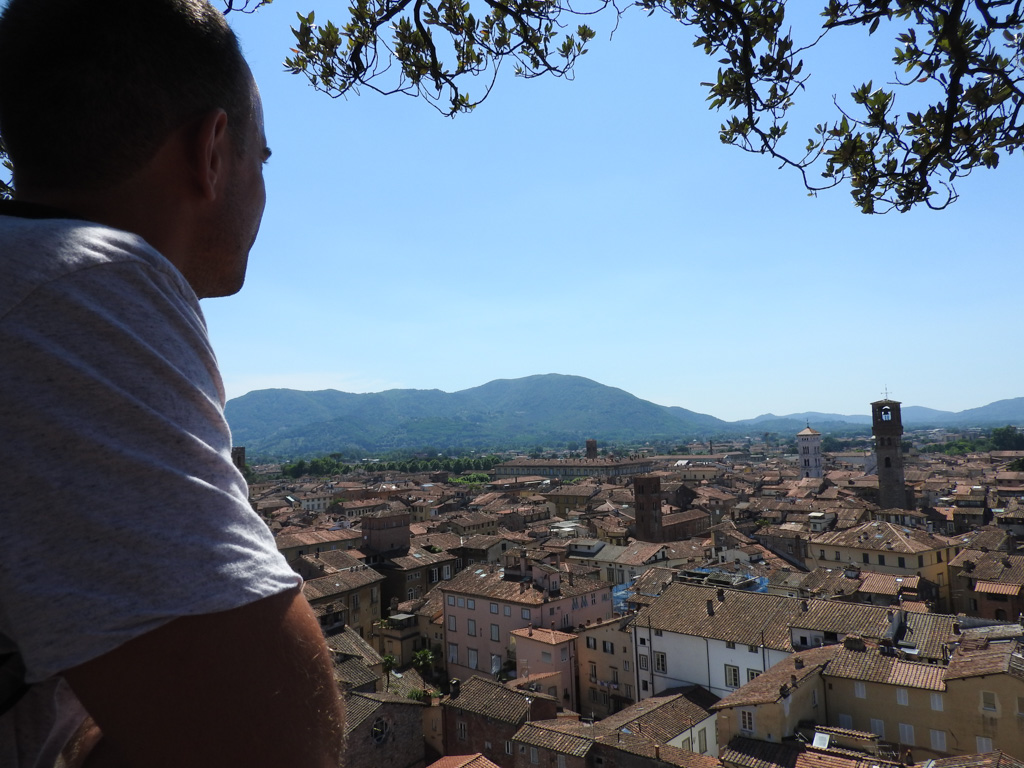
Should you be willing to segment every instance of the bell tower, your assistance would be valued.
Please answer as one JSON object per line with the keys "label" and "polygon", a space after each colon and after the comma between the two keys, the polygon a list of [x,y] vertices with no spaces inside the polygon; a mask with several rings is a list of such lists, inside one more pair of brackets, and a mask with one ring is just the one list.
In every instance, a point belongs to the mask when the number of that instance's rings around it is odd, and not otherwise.
{"label": "bell tower", "polygon": [[822,440],[821,433],[809,427],[809,422],[807,428],[797,433],[798,447],[798,459],[799,469],[804,478],[822,478],[823,474],[821,450],[821,444]]}
{"label": "bell tower", "polygon": [[883,509],[907,509],[907,502],[901,441],[903,430],[901,419],[900,402],[886,398],[872,403],[872,433],[875,439],[875,447],[879,493],[879,506]]}

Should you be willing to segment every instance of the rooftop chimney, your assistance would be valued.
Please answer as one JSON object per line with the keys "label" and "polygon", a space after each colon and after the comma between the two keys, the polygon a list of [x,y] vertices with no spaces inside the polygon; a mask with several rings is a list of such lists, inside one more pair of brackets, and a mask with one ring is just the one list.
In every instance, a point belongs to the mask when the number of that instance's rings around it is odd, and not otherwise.
{"label": "rooftop chimney", "polygon": [[863,639],[859,636],[855,635],[847,635],[844,639],[843,644],[845,649],[856,651],[864,651],[867,649]]}
{"label": "rooftop chimney", "polygon": [[714,608],[713,601],[709,599],[706,602],[706,608],[708,616],[714,616]]}
{"label": "rooftop chimney", "polygon": [[725,590],[722,588],[718,588],[717,591],[717,598],[719,602],[723,602],[725,597]]}
{"label": "rooftop chimney", "polygon": [[793,656],[794,663],[794,667],[798,670],[804,668],[804,662],[801,656]]}

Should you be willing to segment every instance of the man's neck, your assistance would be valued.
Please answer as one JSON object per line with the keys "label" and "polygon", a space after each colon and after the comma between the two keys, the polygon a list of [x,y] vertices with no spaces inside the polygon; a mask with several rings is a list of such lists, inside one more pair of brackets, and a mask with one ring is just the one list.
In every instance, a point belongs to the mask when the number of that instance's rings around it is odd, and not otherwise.
{"label": "man's neck", "polygon": [[0,215],[37,219],[78,219],[83,218],[64,209],[54,206],[17,199],[9,200],[0,200]]}

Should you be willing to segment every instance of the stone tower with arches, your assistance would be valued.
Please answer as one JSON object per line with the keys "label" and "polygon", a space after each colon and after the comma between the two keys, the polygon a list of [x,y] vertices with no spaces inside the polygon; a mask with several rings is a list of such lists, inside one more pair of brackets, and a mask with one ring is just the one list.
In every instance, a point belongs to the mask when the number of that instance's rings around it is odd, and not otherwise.
{"label": "stone tower with arches", "polygon": [[821,478],[823,474],[821,447],[822,434],[808,426],[797,434],[798,456],[798,463],[801,476],[805,478]]}
{"label": "stone tower with arches", "polygon": [[875,439],[875,447],[879,493],[879,506],[883,509],[907,509],[907,497],[904,472],[903,455],[901,446],[903,431],[900,408],[900,402],[886,398],[872,403],[872,433]]}

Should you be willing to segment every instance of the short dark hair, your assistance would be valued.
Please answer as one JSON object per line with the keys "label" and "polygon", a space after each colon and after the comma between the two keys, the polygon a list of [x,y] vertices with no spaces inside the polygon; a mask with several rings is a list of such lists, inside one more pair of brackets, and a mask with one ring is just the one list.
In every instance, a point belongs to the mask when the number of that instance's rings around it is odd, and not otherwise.
{"label": "short dark hair", "polygon": [[248,72],[237,39],[221,13],[204,0],[10,0],[0,19],[0,131],[13,164],[16,189],[20,178],[37,186],[96,190],[117,183],[141,168],[174,130],[214,109],[223,108],[228,114],[233,138],[242,143],[242,130],[253,107]]}

